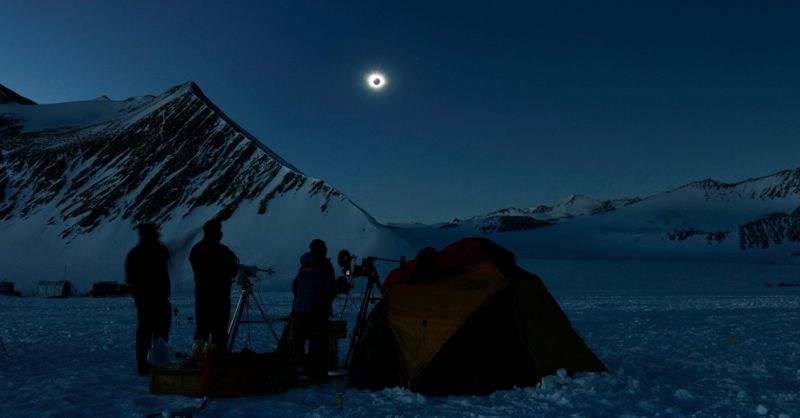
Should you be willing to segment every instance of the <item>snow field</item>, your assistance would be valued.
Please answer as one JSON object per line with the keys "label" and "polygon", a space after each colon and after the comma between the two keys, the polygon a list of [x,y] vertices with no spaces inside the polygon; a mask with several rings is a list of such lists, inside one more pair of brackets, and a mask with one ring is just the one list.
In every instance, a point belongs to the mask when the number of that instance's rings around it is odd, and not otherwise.
{"label": "snow field", "polygon": [[[545,378],[538,387],[499,392],[487,397],[426,397],[398,388],[375,391],[347,390],[345,412],[338,411],[332,383],[259,398],[213,400],[199,416],[218,417],[279,416],[318,417],[337,416],[408,417],[799,417],[800,411],[800,288],[764,288],[760,278],[728,287],[719,284],[749,268],[733,265],[706,269],[694,281],[709,283],[709,291],[661,292],[641,280],[639,288],[630,288],[634,278],[612,283],[610,275],[599,274],[594,285],[606,290],[587,294],[568,281],[574,275],[572,262],[538,262],[542,275],[577,330],[612,372],[605,374],[558,375]],[[57,300],[0,297],[0,335],[9,350],[9,358],[0,354],[0,402],[3,417],[62,417],[69,416],[138,417],[199,404],[199,400],[176,396],[152,396],[147,391],[148,378],[134,375],[135,311],[131,299],[77,299]],[[184,352],[190,348],[193,326],[186,323],[186,315],[193,315],[193,299],[189,293],[173,297],[173,305],[179,309],[180,324],[173,326],[170,345]],[[273,317],[286,315],[292,302],[289,292],[271,291],[261,294]],[[609,271],[630,271],[647,278],[645,265],[617,262],[605,265]],[[254,347],[269,347],[264,331],[250,333]],[[357,309],[357,294],[353,294],[344,316],[351,320]],[[247,327],[240,329],[240,345],[247,337]],[[688,276],[699,269],[686,266]],[[663,266],[652,264],[652,270],[663,270]],[[798,271],[782,270],[789,277]]]}

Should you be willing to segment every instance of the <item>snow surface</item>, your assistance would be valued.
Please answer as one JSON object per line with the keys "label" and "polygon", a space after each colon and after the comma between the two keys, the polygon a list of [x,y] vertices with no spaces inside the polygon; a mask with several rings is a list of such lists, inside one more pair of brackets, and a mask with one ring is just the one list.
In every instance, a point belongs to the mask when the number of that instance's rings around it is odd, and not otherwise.
{"label": "snow surface", "polygon": [[[611,373],[548,377],[537,387],[498,392],[487,397],[424,397],[397,387],[380,391],[347,390],[345,412],[338,412],[332,383],[258,398],[212,400],[199,417],[297,416],[302,417],[349,416],[412,417],[533,417],[800,417],[800,288],[777,288],[777,282],[800,282],[800,267],[787,265],[721,264],[646,262],[526,260],[521,265],[540,275],[558,300],[574,326],[609,368]],[[199,400],[176,396],[153,396],[147,392],[147,378],[134,375],[134,343],[135,313],[131,299],[97,299],[81,298],[61,300],[0,297],[0,335],[8,349],[8,358],[0,352],[0,403],[3,417],[58,417],[69,416],[138,417],[199,404]],[[176,295],[172,303],[180,309],[180,324],[172,326],[171,345],[187,352],[193,329],[184,319],[192,313],[193,298],[187,293]],[[292,299],[284,288],[261,293],[274,316],[286,315]],[[255,348],[271,345],[261,332],[252,334]],[[352,319],[357,308],[351,302],[344,316]]]}
{"label": "snow surface", "polygon": [[[327,213],[320,213],[318,206],[309,204],[306,191],[310,186],[306,185],[301,191],[273,201],[268,217],[257,214],[257,202],[246,202],[240,205],[236,216],[223,223],[224,233],[223,242],[235,252],[243,264],[274,268],[283,285],[292,279],[299,256],[308,249],[308,243],[315,238],[323,238],[332,250],[347,248],[357,255],[379,255],[387,257],[410,255],[407,245],[389,230],[374,223],[357,208],[343,201],[332,201]],[[8,251],[0,255],[3,267],[0,276],[16,282],[17,288],[28,294],[34,293],[37,281],[65,279],[72,281],[80,293],[87,293],[95,281],[124,281],[123,266],[126,254],[139,241],[130,222],[105,223],[90,234],[78,235],[67,244],[48,225],[45,219],[51,212],[44,209],[24,222],[0,223],[2,242],[28,242],[24,251]],[[215,207],[200,207],[186,217],[169,220],[161,225],[162,240],[171,252],[170,269],[173,291],[191,291],[193,287],[192,276],[188,258],[189,251],[202,237],[202,224],[216,213]],[[25,271],[34,271],[41,275],[37,277],[25,276]],[[42,254],[48,254],[48,263],[42,264]],[[98,242],[107,244],[98,252]],[[321,204],[323,196],[313,198]],[[97,272],[105,273],[100,278]],[[8,248],[16,248],[9,243]]]}
{"label": "snow surface", "polygon": [[6,116],[13,117],[23,128],[23,133],[54,131],[63,131],[71,129],[84,128],[103,123],[107,123],[149,103],[153,99],[145,97],[141,97],[128,101],[112,101],[107,98],[101,101],[101,98],[85,101],[51,104],[29,105],[7,104],[0,108],[0,116]]}

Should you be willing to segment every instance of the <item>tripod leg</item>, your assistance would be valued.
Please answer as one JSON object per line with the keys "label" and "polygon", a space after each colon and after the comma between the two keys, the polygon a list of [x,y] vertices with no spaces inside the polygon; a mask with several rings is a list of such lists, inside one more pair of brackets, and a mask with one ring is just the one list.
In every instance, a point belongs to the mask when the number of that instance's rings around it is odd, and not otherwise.
{"label": "tripod leg", "polygon": [[370,280],[365,291],[356,321],[353,328],[353,333],[346,357],[345,358],[345,368],[349,368],[354,350],[360,336],[363,332],[366,318],[366,313],[368,309],[368,305],[370,300],[373,287],[373,282]]}
{"label": "tripod leg", "polygon": [[253,294],[252,298],[261,315],[263,319],[267,325],[269,330],[277,342],[279,338],[273,327],[272,323],[269,317],[263,307],[263,305],[258,296],[259,295]]}
{"label": "tripod leg", "polygon": [[250,294],[250,289],[244,289],[241,294],[238,303],[237,303],[235,311],[228,329],[228,351],[232,351],[240,323],[242,314],[247,305]]}

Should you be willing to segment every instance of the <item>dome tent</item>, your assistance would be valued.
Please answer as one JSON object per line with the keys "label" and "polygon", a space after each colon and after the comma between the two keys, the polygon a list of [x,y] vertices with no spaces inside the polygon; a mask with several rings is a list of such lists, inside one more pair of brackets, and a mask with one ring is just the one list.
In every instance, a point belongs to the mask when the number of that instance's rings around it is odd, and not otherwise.
{"label": "dome tent", "polygon": [[349,382],[352,387],[370,389],[401,386],[426,395],[484,395],[499,390],[535,385],[543,377],[563,368],[569,373],[607,371],[605,367],[573,329],[568,319],[538,277],[518,267],[513,254],[488,239],[470,238],[452,244],[440,252],[430,249],[422,250],[416,259],[391,273],[384,283],[385,296],[375,307],[368,320],[364,333],[358,341],[351,364]]}

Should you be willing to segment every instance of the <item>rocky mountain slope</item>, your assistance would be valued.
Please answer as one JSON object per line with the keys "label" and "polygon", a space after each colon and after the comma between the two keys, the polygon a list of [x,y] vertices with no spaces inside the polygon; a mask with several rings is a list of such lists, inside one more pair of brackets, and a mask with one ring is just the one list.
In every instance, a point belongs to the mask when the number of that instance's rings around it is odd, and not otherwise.
{"label": "rocky mountain slope", "polygon": [[16,103],[18,104],[31,105],[36,103],[33,101],[20,95],[8,88],[1,84],[0,85],[0,104]]}
{"label": "rocky mountain slope", "polygon": [[344,246],[360,253],[395,254],[406,249],[406,243],[326,182],[306,176],[226,116],[193,82],[173,87],[161,95],[114,101],[104,98],[81,102],[41,105],[23,104],[14,92],[2,94],[11,103],[0,104],[0,249],[0,277],[30,284],[36,281],[68,278],[84,289],[93,281],[122,279],[121,267],[127,250],[137,241],[133,227],[142,222],[158,222],[162,227],[164,239],[172,251],[176,286],[191,287],[186,251],[199,238],[201,225],[210,218],[222,219],[227,242],[245,263],[275,266],[286,278],[296,270],[297,259],[313,237],[327,239],[332,252]]}

